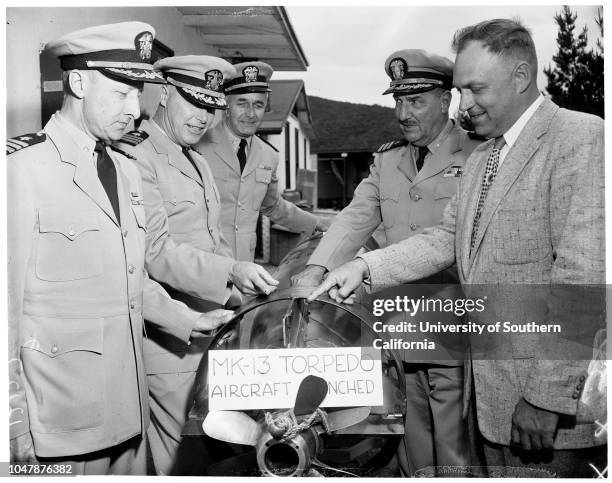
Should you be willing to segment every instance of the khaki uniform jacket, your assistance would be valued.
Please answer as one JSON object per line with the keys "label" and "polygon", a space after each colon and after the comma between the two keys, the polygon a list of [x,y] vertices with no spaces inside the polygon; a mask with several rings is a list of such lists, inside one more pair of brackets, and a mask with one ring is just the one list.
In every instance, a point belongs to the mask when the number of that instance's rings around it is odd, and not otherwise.
{"label": "khaki uniform jacket", "polygon": [[121,224],[117,221],[109,200],[98,178],[91,151],[85,153],[65,128],[67,121],[55,115],[44,128],[45,140],[8,155],[8,193],[9,374],[11,414],[11,438],[30,431],[38,457],[55,457],[88,453],[113,446],[143,432],[148,424],[147,390],[142,361],[143,316],[176,338],[186,342],[198,315],[182,304],[172,301],[159,285],[147,278],[145,270],[146,225],[140,177],[134,165],[124,157],[108,150],[115,161]]}
{"label": "khaki uniform jacket", "polygon": [[[487,284],[493,287],[506,287],[509,294],[531,284],[548,285],[605,284],[604,183],[604,122],[599,117],[560,108],[546,98],[525,126],[504,160],[488,193],[481,215],[474,250],[470,247],[477,202],[488,156],[492,149],[492,140],[482,145],[471,155],[456,195],[447,206],[440,224],[396,245],[361,255],[369,266],[372,290],[420,279],[456,262],[461,283],[467,288],[473,284]],[[537,334],[503,334],[504,360],[472,360],[479,429],[489,441],[506,445],[510,442],[513,411],[521,397],[536,406],[576,418],[577,424],[567,422],[559,427],[554,442],[554,449],[582,448],[600,444],[596,424],[581,424],[583,406],[581,402],[589,361],[569,360],[572,355],[556,354],[558,361],[541,357],[542,347]],[[532,313],[524,312],[522,299],[505,302],[506,309],[516,311],[513,317],[496,320],[531,320]]]}
{"label": "khaki uniform jacket", "polygon": [[455,192],[460,178],[459,173],[471,153],[480,142],[469,138],[466,132],[450,120],[439,137],[440,145],[428,155],[421,171],[417,172],[413,153],[414,147],[408,144],[379,153],[370,169],[370,175],[360,183],[350,204],[338,214],[309,260],[308,264],[321,265],[331,270],[352,259],[380,224],[383,224],[388,246],[422,232],[427,227],[435,225],[441,218],[444,208]]}
{"label": "khaki uniform jacket", "polygon": [[256,226],[259,212],[268,217],[274,222],[296,232],[313,233],[317,222],[317,217],[300,209],[292,203],[285,200],[280,196],[276,174],[278,160],[278,152],[265,142],[256,136],[252,137],[244,170],[241,174],[237,156],[233,149],[224,123],[220,123],[216,128],[209,130],[195,147],[208,161],[221,194],[222,210],[221,216],[223,233],[229,244],[236,259],[253,262],[256,243]]}
{"label": "khaki uniform jacket", "polygon": [[[118,147],[131,155],[142,177],[149,243],[151,247],[147,254],[146,267],[151,277],[164,284],[171,296],[200,311],[207,311],[223,305],[229,298],[231,291],[228,287],[229,273],[234,262],[230,249],[222,235],[220,228],[221,203],[219,193],[207,163],[197,152],[191,149],[190,153],[202,177],[197,172],[178,146],[151,121],[143,121],[139,129],[148,134],[147,138],[135,146],[122,142],[118,143]],[[200,346],[209,341],[197,340],[189,346],[179,341],[166,337],[149,337],[145,343],[145,354],[147,374],[186,372],[196,371],[202,353]]]}
{"label": "khaki uniform jacket", "polygon": [[[308,264],[321,265],[331,270],[353,258],[358,251],[382,222],[388,245],[399,242],[421,232],[427,227],[435,225],[441,218],[444,209],[456,190],[468,157],[480,142],[469,138],[467,132],[449,120],[437,139],[433,141],[437,146],[429,153],[421,170],[416,169],[416,149],[408,144],[379,153],[371,167],[370,175],[360,183],[350,204],[339,213],[309,260]],[[436,334],[428,338],[436,341],[437,351],[431,354],[433,361],[415,360],[414,353],[408,350],[400,350],[401,356],[408,362],[434,362],[445,365],[463,365],[460,352],[461,343],[455,334]],[[414,299],[424,294],[441,299],[458,297],[458,289],[449,286],[433,295],[416,287],[409,289]],[[420,283],[427,284],[435,283],[456,284],[457,280],[456,271],[452,269]],[[439,314],[441,319],[453,324],[457,321],[453,314]],[[449,350],[453,347],[457,349],[453,355]],[[397,289],[404,294],[407,289]],[[392,324],[393,318],[385,321]]]}

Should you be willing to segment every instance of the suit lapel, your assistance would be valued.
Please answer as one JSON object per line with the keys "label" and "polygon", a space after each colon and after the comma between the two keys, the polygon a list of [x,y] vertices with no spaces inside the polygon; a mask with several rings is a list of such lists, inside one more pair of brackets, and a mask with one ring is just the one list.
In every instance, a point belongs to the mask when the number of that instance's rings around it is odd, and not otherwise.
{"label": "suit lapel", "polygon": [[212,190],[216,197],[218,202],[220,199],[220,194],[216,185],[214,181],[214,176],[204,156],[196,151],[192,151],[192,156],[200,171],[202,175],[204,186],[205,193],[208,193],[209,190]]}
{"label": "suit lapel", "polygon": [[181,150],[164,134],[155,126],[148,125],[140,127],[149,134],[151,143],[159,157],[161,162],[165,162],[177,169],[183,174],[201,185],[203,185],[199,175],[192,164],[185,156]]}
{"label": "suit lapel", "polygon": [[[551,120],[558,108],[548,100],[544,101],[524,127],[516,141],[507,154],[488,193],[480,218],[477,236],[470,260],[473,264],[474,257],[482,241],[485,232],[493,216],[502,200],[510,188],[515,182],[527,164],[534,155],[542,143],[542,138],[548,130]],[[473,224],[474,209],[471,216]],[[478,184],[478,192],[480,189],[480,184]]]}
{"label": "suit lapel", "polygon": [[131,193],[131,183],[123,171],[119,162],[116,162],[118,183],[117,187],[120,211],[120,219],[125,223],[127,219],[128,221],[132,198],[138,195],[142,195],[139,193]]}
{"label": "suit lapel", "polygon": [[426,160],[421,170],[418,174],[415,180],[415,185],[438,174],[453,164],[454,160],[453,155],[461,150],[461,144],[455,129],[452,129],[448,135],[449,138],[448,143],[449,151],[444,150],[444,140],[440,144],[440,148],[430,155]]}
{"label": "suit lapel", "polygon": [[231,141],[225,131],[225,127],[223,123],[219,123],[221,124],[210,133],[210,139],[213,144],[213,148],[216,155],[220,160],[226,164],[240,176],[240,167],[237,155],[232,149]]}
{"label": "suit lapel", "polygon": [[79,151],[78,147],[64,132],[55,122],[50,121],[44,129],[58,147],[59,154],[63,162],[73,165],[75,168],[73,179],[74,183],[101,208],[104,213],[117,225],[119,225],[113,209],[107,194],[99,179],[93,162],[89,159],[85,159],[82,152]]}
{"label": "suit lapel", "polygon": [[244,176],[246,176],[252,172],[258,165],[259,159],[261,159],[261,152],[262,148],[259,140],[256,136],[252,136],[250,147],[247,158],[246,164],[242,174]]}
{"label": "suit lapel", "polygon": [[411,149],[410,145],[402,146],[402,151],[397,159],[396,164],[397,169],[408,179],[410,183],[413,183],[417,175],[417,173],[412,160],[410,151]]}

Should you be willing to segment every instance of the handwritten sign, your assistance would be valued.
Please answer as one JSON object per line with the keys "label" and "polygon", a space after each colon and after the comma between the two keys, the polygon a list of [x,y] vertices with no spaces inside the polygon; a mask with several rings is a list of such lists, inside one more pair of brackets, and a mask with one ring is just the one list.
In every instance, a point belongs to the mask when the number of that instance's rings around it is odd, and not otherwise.
{"label": "handwritten sign", "polygon": [[320,407],[374,406],[383,404],[382,373],[380,351],[371,347],[336,347],[330,348],[259,349],[249,350],[213,350],[208,352],[209,362],[208,386],[209,410],[277,409],[294,407],[296,395],[301,381],[308,375],[316,375],[326,380],[328,384],[328,393]]}

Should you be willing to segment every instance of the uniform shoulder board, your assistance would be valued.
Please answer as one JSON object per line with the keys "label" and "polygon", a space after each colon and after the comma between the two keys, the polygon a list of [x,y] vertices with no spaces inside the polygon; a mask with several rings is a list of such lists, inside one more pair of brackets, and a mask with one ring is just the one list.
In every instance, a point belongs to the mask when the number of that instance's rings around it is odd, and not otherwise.
{"label": "uniform shoulder board", "polygon": [[24,148],[38,144],[46,140],[46,134],[42,131],[35,133],[27,134],[8,139],[7,138],[6,145],[6,155],[8,155],[18,151]]}
{"label": "uniform shoulder board", "polygon": [[136,130],[126,133],[119,141],[132,146],[136,146],[148,138],[149,134],[142,130]]}
{"label": "uniform shoulder board", "polygon": [[110,145],[110,148],[114,151],[119,153],[129,159],[138,159],[123,150],[113,145]]}
{"label": "uniform shoulder board", "polygon": [[481,141],[486,141],[487,138],[484,137],[479,135],[474,131],[468,131],[467,134],[470,139]]}
{"label": "uniform shoulder board", "polygon": [[383,144],[378,148],[376,152],[380,153],[393,149],[397,147],[404,146],[408,144],[408,142],[405,138],[401,140],[397,140],[389,142]]}
{"label": "uniform shoulder board", "polygon": [[278,152],[278,149],[273,145],[265,139],[258,135],[258,138],[269,146],[275,151]]}

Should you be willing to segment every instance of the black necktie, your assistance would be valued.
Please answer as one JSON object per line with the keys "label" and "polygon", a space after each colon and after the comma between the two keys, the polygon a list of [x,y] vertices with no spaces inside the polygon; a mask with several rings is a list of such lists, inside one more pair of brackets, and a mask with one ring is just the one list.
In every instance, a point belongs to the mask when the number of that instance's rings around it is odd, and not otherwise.
{"label": "black necktie", "polygon": [[97,173],[102,185],[105,190],[117,219],[120,224],[120,216],[117,186],[117,176],[116,169],[112,160],[108,154],[104,143],[100,141],[96,142],[95,151],[98,155],[97,160]]}
{"label": "black necktie", "polygon": [[189,152],[189,149],[185,147],[182,147],[182,151],[184,155],[185,155],[192,165],[198,174],[200,178],[201,180],[202,178],[202,176],[196,164],[191,156]]}
{"label": "black necktie", "polygon": [[429,151],[428,147],[427,146],[423,146],[418,148],[419,153],[416,162],[417,171],[421,170],[423,166],[425,157]]}
{"label": "black necktie", "polygon": [[246,164],[246,149],[247,143],[246,139],[242,138],[240,142],[239,147],[237,154],[238,159],[240,164],[240,172],[242,173]]}

